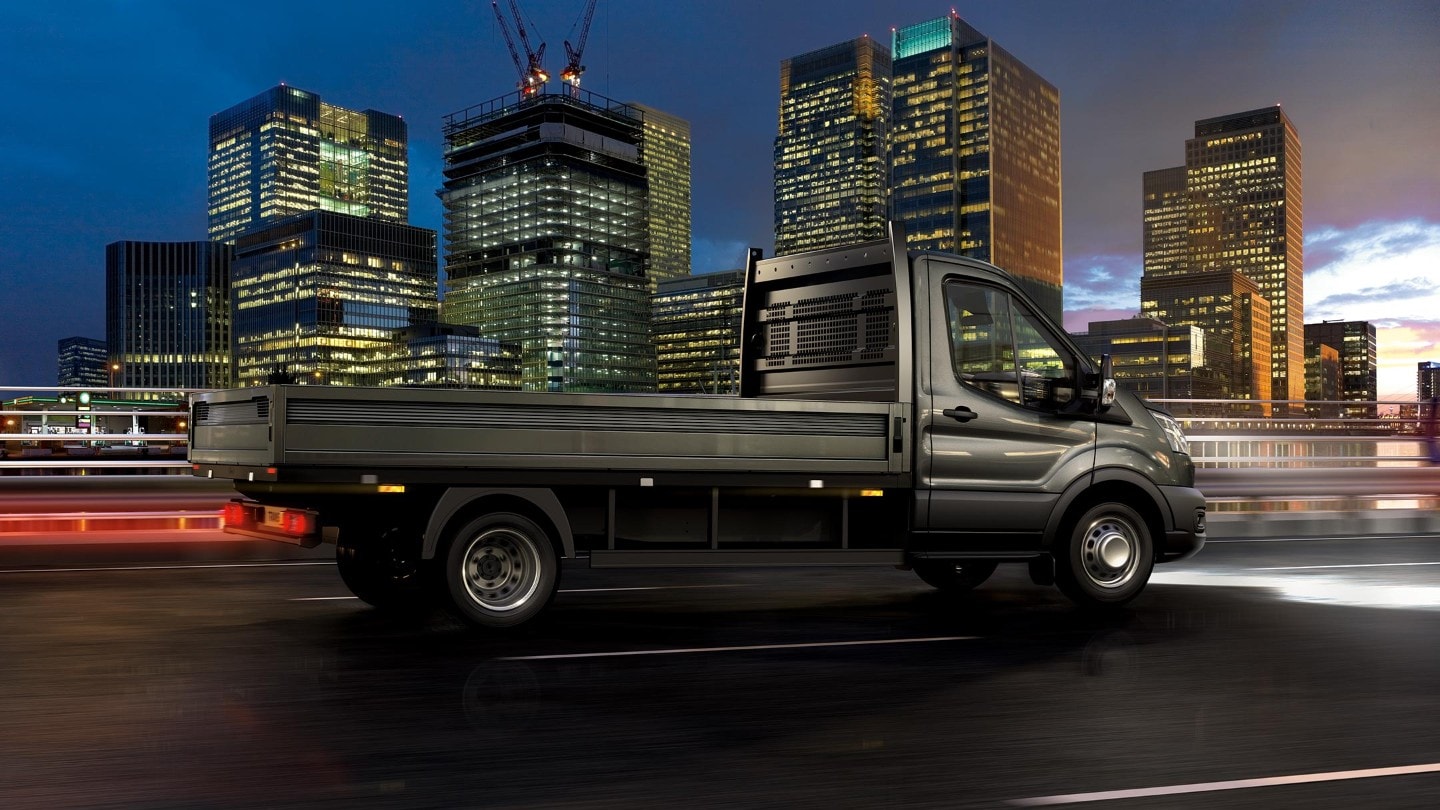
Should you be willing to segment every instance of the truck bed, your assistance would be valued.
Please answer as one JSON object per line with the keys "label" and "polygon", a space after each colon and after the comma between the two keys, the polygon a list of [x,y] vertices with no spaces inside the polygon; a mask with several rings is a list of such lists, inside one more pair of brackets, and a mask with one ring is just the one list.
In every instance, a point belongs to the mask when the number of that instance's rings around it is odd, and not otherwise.
{"label": "truck bed", "polygon": [[868,478],[892,485],[909,470],[905,404],[890,402],[853,402],[705,397],[497,392],[427,389],[379,389],[281,385],[203,393],[192,400],[190,458],[197,474],[262,481],[375,483],[377,473],[387,482],[467,480],[503,473],[529,478],[528,473],[686,473],[723,478],[733,474],[794,476],[814,480],[842,475],[850,486]]}

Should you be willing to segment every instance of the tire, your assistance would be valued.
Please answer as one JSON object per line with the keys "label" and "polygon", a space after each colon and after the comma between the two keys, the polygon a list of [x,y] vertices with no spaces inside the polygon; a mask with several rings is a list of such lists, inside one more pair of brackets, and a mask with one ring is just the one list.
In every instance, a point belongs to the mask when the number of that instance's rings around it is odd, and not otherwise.
{"label": "tire", "polygon": [[476,627],[490,629],[514,628],[532,621],[542,614],[553,599],[559,580],[559,559],[554,545],[546,532],[530,519],[515,513],[492,513],[470,522],[453,535],[444,558],[443,575],[451,609],[461,619]]}
{"label": "tire", "polygon": [[922,581],[943,592],[960,592],[972,590],[982,584],[994,573],[998,566],[997,562],[980,560],[960,563],[951,561],[928,560],[913,562],[912,568]]}
{"label": "tire", "polygon": [[1056,584],[1067,597],[1082,607],[1118,607],[1137,597],[1148,583],[1155,561],[1155,546],[1148,526],[1135,510],[1123,504],[1102,503],[1087,510],[1071,527],[1065,547],[1055,550]]}
{"label": "tire", "polygon": [[344,542],[347,532],[342,528],[341,540],[336,549],[336,561],[342,580],[355,596],[378,609],[395,612],[420,612],[432,606],[423,582],[418,538],[408,538],[399,530],[391,530],[372,540],[362,538],[348,543]]}

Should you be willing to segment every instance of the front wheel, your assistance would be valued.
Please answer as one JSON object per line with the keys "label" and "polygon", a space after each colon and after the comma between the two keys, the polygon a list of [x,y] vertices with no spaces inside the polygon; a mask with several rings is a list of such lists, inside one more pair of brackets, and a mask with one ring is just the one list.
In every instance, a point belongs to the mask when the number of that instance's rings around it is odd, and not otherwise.
{"label": "front wheel", "polygon": [[991,561],[968,561],[961,563],[940,560],[914,561],[912,568],[922,581],[941,591],[948,592],[960,592],[972,590],[987,580],[997,569],[998,563]]}
{"label": "front wheel", "polygon": [[445,559],[444,578],[454,612],[466,622],[481,628],[507,628],[519,626],[538,617],[553,599],[559,580],[559,560],[549,536],[533,521],[519,514],[493,513],[470,522],[452,537]]}
{"label": "front wheel", "polygon": [[1147,583],[1155,562],[1154,544],[1147,524],[1131,507],[1117,503],[1103,503],[1090,508],[1072,525],[1066,546],[1055,551],[1056,584],[1071,600],[1084,607],[1113,607],[1125,604],[1139,595]]}

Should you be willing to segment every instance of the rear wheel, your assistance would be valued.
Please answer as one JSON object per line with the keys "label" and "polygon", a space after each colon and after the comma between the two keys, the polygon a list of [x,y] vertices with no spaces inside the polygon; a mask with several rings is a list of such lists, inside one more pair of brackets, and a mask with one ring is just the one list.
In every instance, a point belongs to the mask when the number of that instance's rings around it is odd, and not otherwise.
{"label": "rear wheel", "polygon": [[444,561],[444,578],[453,611],[469,624],[484,628],[510,628],[529,622],[543,613],[553,599],[559,581],[559,558],[548,534],[529,518],[513,513],[493,513],[470,522],[452,537]]}
{"label": "rear wheel", "polygon": [[340,539],[336,549],[336,561],[342,580],[355,596],[371,605],[384,610],[409,612],[422,610],[430,605],[422,579],[419,538],[397,528],[382,533],[377,537],[367,537],[359,530],[342,527]]}
{"label": "rear wheel", "polygon": [[911,567],[924,582],[941,591],[958,592],[971,590],[986,581],[997,569],[998,563],[991,561],[968,561],[962,562],[929,560],[930,561],[916,561]]}
{"label": "rear wheel", "polygon": [[1139,595],[1147,583],[1153,569],[1155,558],[1154,544],[1147,524],[1134,509],[1119,503],[1103,503],[1090,508],[1072,525],[1067,545],[1055,553],[1057,586],[1073,601],[1086,607],[1112,607],[1122,605]]}

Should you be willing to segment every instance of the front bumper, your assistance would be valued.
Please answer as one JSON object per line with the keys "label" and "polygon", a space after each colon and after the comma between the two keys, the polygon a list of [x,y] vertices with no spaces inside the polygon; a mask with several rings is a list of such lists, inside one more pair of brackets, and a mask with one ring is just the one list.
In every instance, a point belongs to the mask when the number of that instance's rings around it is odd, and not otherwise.
{"label": "front bumper", "polygon": [[1177,487],[1161,486],[1160,490],[1169,508],[1169,520],[1162,547],[1157,549],[1157,562],[1171,562],[1187,558],[1197,553],[1204,545],[1206,538],[1206,502],[1202,492],[1192,487]]}

